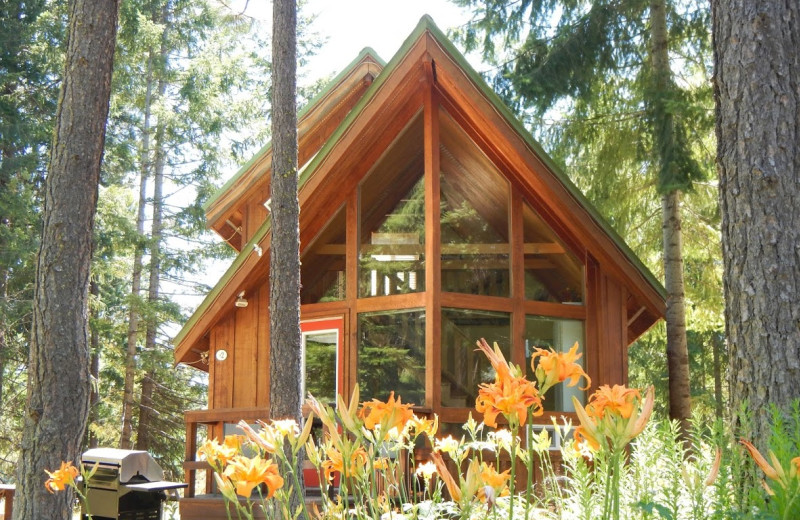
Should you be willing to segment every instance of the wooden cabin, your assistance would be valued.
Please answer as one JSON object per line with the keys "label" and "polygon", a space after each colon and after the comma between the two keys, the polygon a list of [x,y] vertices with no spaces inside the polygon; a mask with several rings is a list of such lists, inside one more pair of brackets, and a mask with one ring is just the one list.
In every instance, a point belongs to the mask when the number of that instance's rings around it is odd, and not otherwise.
{"label": "wooden cabin", "polygon": [[[357,383],[363,400],[386,397],[393,389],[421,413],[438,413],[444,432],[455,432],[474,407],[478,384],[494,378],[490,364],[474,347],[480,337],[499,344],[509,360],[528,367],[533,346],[567,349],[577,340],[585,353],[583,363],[595,386],[627,381],[627,347],[665,314],[664,289],[428,17],[424,17],[396,55],[386,64],[367,48],[299,116],[299,184],[302,287],[301,291],[305,389],[330,402],[338,392],[347,398]],[[175,339],[175,360],[208,372],[208,410],[187,411],[187,497],[182,500],[182,518],[210,518],[195,477],[205,465],[194,461],[198,432],[219,437],[241,419],[267,418],[269,403],[269,195],[271,152],[268,144],[222,188],[206,207],[207,223],[240,254]],[[571,395],[586,396],[570,388],[547,396],[546,424],[550,415],[572,412]]]}

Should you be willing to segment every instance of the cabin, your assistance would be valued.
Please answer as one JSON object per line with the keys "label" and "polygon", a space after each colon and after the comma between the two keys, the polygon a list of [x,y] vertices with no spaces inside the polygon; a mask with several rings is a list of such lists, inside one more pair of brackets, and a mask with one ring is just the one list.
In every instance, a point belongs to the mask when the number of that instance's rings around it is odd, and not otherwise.
{"label": "cabin", "polygon": [[[393,390],[421,414],[438,414],[443,434],[456,433],[474,407],[478,384],[494,379],[491,365],[474,347],[480,337],[499,344],[509,360],[529,368],[533,346],[567,350],[576,341],[582,346],[584,367],[595,385],[627,382],[627,347],[665,314],[665,290],[426,15],[388,64],[367,48],[298,116],[302,326],[305,388],[321,400],[332,401],[338,392],[347,398],[357,383],[363,400],[386,397]],[[206,465],[194,459],[199,435],[222,436],[238,421],[269,417],[269,195],[271,150],[268,144],[220,190],[205,208],[208,223],[239,255],[174,340],[176,361],[208,372],[208,409],[187,411],[186,467],[188,490],[181,504],[182,518],[210,518],[211,510],[201,496],[212,492],[212,480],[199,478]],[[548,394],[543,422],[572,412],[571,395],[586,399],[578,388]]]}

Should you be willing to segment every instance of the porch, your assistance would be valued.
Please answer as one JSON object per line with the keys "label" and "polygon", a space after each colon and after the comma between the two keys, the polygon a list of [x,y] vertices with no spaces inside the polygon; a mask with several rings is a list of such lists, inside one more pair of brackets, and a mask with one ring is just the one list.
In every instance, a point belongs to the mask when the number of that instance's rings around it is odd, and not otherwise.
{"label": "porch", "polygon": [[[197,450],[204,440],[216,438],[220,440],[227,434],[231,434],[239,421],[244,420],[250,423],[267,418],[269,411],[265,408],[234,408],[211,410],[194,410],[185,412],[186,436],[185,460],[183,465],[187,487],[179,503],[181,520],[228,520],[225,503],[221,494],[217,492],[211,466],[203,460],[197,460]],[[400,471],[402,480],[409,490],[413,488],[414,469],[419,465],[430,460],[430,445],[416,448],[412,457],[403,457]],[[537,432],[541,429],[547,429],[552,433],[551,460],[559,469],[561,461],[561,438],[555,432],[551,425],[539,424],[533,426],[533,431]],[[308,507],[321,506],[322,501],[320,488],[316,480],[311,486],[307,485],[305,501]],[[524,487],[528,481],[525,465],[518,461],[516,472],[517,488]],[[538,486],[543,482],[544,476],[537,462],[533,477],[534,486]],[[510,468],[510,461],[506,452],[499,459],[499,469],[504,470]],[[305,475],[316,474],[316,468],[307,461],[304,467]],[[485,452],[483,458],[488,462],[497,461],[494,454]],[[255,511],[255,518],[265,518],[263,512]],[[338,487],[331,486],[329,493],[338,493]],[[448,464],[455,473],[455,465],[451,460]],[[550,422],[549,415],[544,418]],[[333,483],[338,483],[338,477]]]}

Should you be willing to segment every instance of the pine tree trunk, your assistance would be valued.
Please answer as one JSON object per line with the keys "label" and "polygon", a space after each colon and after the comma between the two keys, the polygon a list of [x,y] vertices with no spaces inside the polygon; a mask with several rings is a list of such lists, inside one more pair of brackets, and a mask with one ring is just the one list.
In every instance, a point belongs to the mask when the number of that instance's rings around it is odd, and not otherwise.
{"label": "pine tree trunk", "polygon": [[721,420],[724,418],[723,411],[722,381],[722,362],[720,354],[722,339],[718,333],[714,332],[712,336],[713,373],[714,379],[715,413],[716,419]]}
{"label": "pine tree trunk", "polygon": [[[90,390],[88,427],[87,438],[87,444],[89,448],[95,448],[99,445],[97,437],[91,430],[91,425],[98,422],[97,411],[97,407],[99,403],[99,378],[100,346],[99,335],[94,328],[90,328],[90,375],[91,385]],[[99,299],[99,287],[95,280],[90,280],[90,293],[94,299]]]}
{"label": "pine tree trunk", "polygon": [[151,445],[152,431],[152,419],[155,412],[153,399],[154,387],[154,374],[152,370],[146,373],[142,380],[141,389],[141,396],[139,408],[139,420],[136,439],[135,450],[149,451]]}
{"label": "pine tree trunk", "polygon": [[676,190],[662,196],[662,227],[664,254],[664,267],[665,287],[667,292],[666,313],[667,353],[669,397],[669,414],[671,419],[680,421],[682,433],[686,435],[690,428],[691,406],[689,375],[689,358],[686,332],[685,303],[680,206],[680,192]]}
{"label": "pine tree trunk", "polygon": [[[163,187],[165,162],[166,158],[164,151],[165,121],[159,121],[156,131],[156,142],[155,146],[153,210],[151,234],[148,299],[149,317],[146,322],[145,341],[145,351],[149,356],[157,358],[155,354],[157,346],[156,341],[159,322],[158,315],[155,311],[158,305],[160,276],[163,209]],[[143,450],[148,450],[150,445],[151,429],[151,420],[154,412],[152,399],[154,371],[151,365],[142,381],[141,396],[139,404],[139,420],[137,431],[136,449]],[[166,83],[162,78],[159,82],[159,97],[162,98],[166,90]]]}
{"label": "pine tree trunk", "polygon": [[[674,188],[662,196],[662,228],[664,273],[667,296],[666,307],[667,357],[669,384],[669,418],[679,421],[686,440],[691,412],[688,347],[686,335],[685,302],[680,206],[680,192]],[[666,20],[666,5],[664,0],[652,0],[650,6],[651,44],[651,73],[654,79],[652,97],[652,112],[657,119],[654,123],[662,171],[662,176],[674,159],[668,156],[675,153],[676,140],[672,112],[668,105],[672,100],[667,98],[673,83],[668,54],[668,36]]]}
{"label": "pine tree trunk", "polygon": [[800,396],[800,211],[800,77],[800,4],[796,1],[774,2],[750,2],[726,0],[712,0],[718,152],[717,156],[722,222],[726,330],[729,349],[729,366],[731,409],[736,426],[740,407],[746,403],[754,419],[753,432],[740,431],[763,449],[768,437],[769,405],[785,406]]}
{"label": "pine tree trunk", "polygon": [[[293,418],[301,422],[302,381],[301,366],[301,336],[299,324],[300,298],[299,227],[299,206],[297,190],[296,52],[296,3],[291,0],[278,0],[273,3],[273,58],[272,143],[270,285],[270,418]],[[303,498],[303,489],[292,495],[292,512]],[[299,466],[296,470],[302,482],[302,473]]]}
{"label": "pine tree trunk", "polygon": [[118,5],[116,0],[97,2],[74,0],[69,3],[69,33],[64,74],[56,119],[55,134],[46,184],[42,235],[38,258],[33,313],[33,325],[29,356],[27,406],[19,461],[14,516],[15,520],[67,520],[71,518],[72,492],[49,494],[42,484],[46,476],[43,470],[58,468],[61,461],[77,461],[88,417],[89,389],[88,308],[87,304],[92,246],[92,235],[110,94]]}
{"label": "pine tree trunk", "polygon": [[[7,323],[0,323],[0,418],[2,418],[3,412],[3,389],[6,360],[8,356],[8,349],[6,331]],[[0,311],[5,316],[7,311],[8,299],[8,270],[4,268],[0,270]],[[0,248],[2,248],[2,242],[0,242]],[[0,225],[5,225],[1,223]]]}
{"label": "pine tree trunk", "polygon": [[139,196],[137,214],[137,241],[135,245],[132,272],[131,294],[128,315],[127,350],[126,348],[122,419],[120,443],[120,449],[128,449],[132,448],[133,415],[135,407],[134,390],[136,374],[136,358],[141,318],[140,298],[144,248],[144,226],[146,218],[147,192],[147,183],[150,173],[150,121],[152,104],[153,76],[153,59],[151,51],[148,55],[146,85],[142,134],[142,142],[140,154],[140,175]]}

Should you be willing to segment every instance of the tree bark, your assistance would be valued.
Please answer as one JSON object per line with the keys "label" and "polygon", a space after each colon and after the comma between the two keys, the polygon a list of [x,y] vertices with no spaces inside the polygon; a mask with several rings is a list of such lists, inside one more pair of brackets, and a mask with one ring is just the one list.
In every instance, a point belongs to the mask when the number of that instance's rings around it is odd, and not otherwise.
{"label": "tree bark", "polygon": [[[297,188],[297,165],[298,157],[296,105],[296,3],[292,0],[278,0],[273,3],[273,64],[271,213],[270,287],[270,414],[272,419],[295,418],[299,425],[302,421],[301,409],[302,395],[300,309],[299,212]],[[303,490],[299,489],[292,496],[292,512],[303,499]],[[302,484],[302,472],[299,467],[294,469],[298,474]]]}
{"label": "tree bark", "polygon": [[46,477],[44,470],[58,468],[61,461],[77,461],[88,415],[89,393],[89,358],[87,320],[87,304],[92,245],[92,236],[110,93],[118,9],[118,0],[91,1],[74,0],[69,3],[69,30],[64,77],[62,82],[48,176],[46,180],[42,236],[37,265],[37,277],[33,307],[33,326],[29,357],[27,405],[19,463],[14,515],[15,520],[51,519],[68,520],[71,516],[72,492],[49,494],[42,485]]}
{"label": "tree bark", "polygon": [[[669,414],[671,419],[679,421],[684,439],[688,439],[689,420],[691,416],[691,407],[689,373],[689,359],[686,333],[685,300],[680,205],[680,192],[674,188],[662,195],[662,231],[664,276],[667,295],[666,306],[667,354],[669,393]],[[673,81],[668,54],[668,35],[666,19],[666,4],[664,0],[653,0],[650,5],[651,45],[651,73],[654,79],[653,88],[652,112],[657,119],[654,124],[661,168],[677,167],[674,155],[679,153],[672,112],[668,105],[671,101],[667,96],[672,90]]]}
{"label": "tree bark", "polygon": [[128,449],[132,448],[133,414],[135,405],[134,392],[136,373],[136,362],[137,346],[139,335],[139,326],[141,319],[140,298],[144,248],[144,225],[146,218],[147,190],[147,182],[150,175],[150,140],[151,128],[150,121],[152,104],[153,78],[153,51],[148,52],[146,84],[142,133],[142,142],[140,154],[140,179],[137,215],[137,241],[134,250],[130,301],[128,315],[128,326],[125,362],[125,371],[123,391],[123,403],[120,445],[120,449]]}
{"label": "tree bark", "polygon": [[797,1],[773,2],[749,2],[742,0],[711,0],[714,45],[717,154],[722,222],[726,331],[729,348],[730,399],[734,425],[741,425],[738,413],[743,404],[749,406],[754,432],[739,431],[763,449],[767,440],[769,405],[785,406],[800,396],[800,208],[800,78],[800,7]]}
{"label": "tree bark", "polygon": [[[88,425],[98,423],[97,411],[97,407],[99,403],[99,376],[100,354],[100,341],[98,332],[94,329],[90,329],[90,379],[91,383],[90,388]],[[87,434],[87,444],[89,448],[95,448],[99,445],[97,437],[89,428]],[[94,280],[90,280],[90,293],[93,298],[98,299],[100,293],[98,284]]]}

